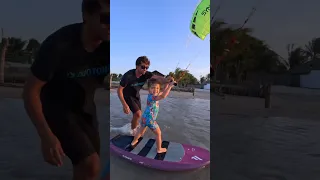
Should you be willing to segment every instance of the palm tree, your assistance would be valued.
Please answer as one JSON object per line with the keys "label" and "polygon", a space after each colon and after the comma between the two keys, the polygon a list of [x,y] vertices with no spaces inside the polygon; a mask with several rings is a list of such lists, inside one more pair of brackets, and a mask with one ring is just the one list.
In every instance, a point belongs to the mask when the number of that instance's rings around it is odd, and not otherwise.
{"label": "palm tree", "polygon": [[307,58],[308,56],[309,60],[312,60],[316,58],[319,58],[320,52],[320,38],[313,38],[312,40],[308,42],[309,43],[305,45],[305,47],[304,52]]}
{"label": "palm tree", "polygon": [[15,55],[20,55],[22,54],[27,43],[27,41],[23,40],[20,38],[10,37],[9,39],[8,37],[9,44],[8,49],[8,53]]}
{"label": "palm tree", "polygon": [[312,55],[313,54],[309,54],[307,55],[308,52],[307,52],[300,47],[295,48],[295,44],[288,44],[286,48],[287,48],[288,57],[289,69],[291,69],[295,67],[305,63],[306,62],[308,57],[311,57],[308,55]]}
{"label": "palm tree", "polygon": [[30,61],[32,61],[28,63],[32,63],[34,60],[35,56],[38,51],[40,47],[40,43],[35,39],[31,38],[32,39],[29,39],[28,43],[25,49],[25,50],[30,56]]}
{"label": "palm tree", "polygon": [[217,71],[219,70],[217,65],[220,58],[223,54],[226,47],[226,37],[231,34],[232,30],[230,28],[226,27],[226,23],[224,21],[220,20],[216,20],[211,24],[210,43],[210,50],[211,48],[210,59],[214,60],[213,61],[213,64],[211,64],[211,68],[213,72],[212,75],[214,76],[214,80],[216,80],[217,76]]}

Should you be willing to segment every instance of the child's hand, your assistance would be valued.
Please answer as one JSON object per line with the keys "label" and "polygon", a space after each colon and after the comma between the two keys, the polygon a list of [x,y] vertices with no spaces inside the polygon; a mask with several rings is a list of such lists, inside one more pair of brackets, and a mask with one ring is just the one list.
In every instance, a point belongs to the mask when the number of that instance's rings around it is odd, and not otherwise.
{"label": "child's hand", "polygon": [[170,76],[169,76],[165,79],[167,79],[167,83],[168,81],[169,83],[175,80],[174,79],[174,78]]}
{"label": "child's hand", "polygon": [[172,81],[168,84],[171,86],[175,86],[176,82],[177,81]]}

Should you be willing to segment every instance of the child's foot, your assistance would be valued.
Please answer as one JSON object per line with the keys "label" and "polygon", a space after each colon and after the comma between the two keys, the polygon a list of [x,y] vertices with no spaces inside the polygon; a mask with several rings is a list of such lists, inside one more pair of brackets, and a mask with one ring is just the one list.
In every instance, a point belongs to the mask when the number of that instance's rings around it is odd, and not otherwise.
{"label": "child's foot", "polygon": [[131,144],[131,146],[135,146],[137,144],[138,140],[134,141],[132,141]]}
{"label": "child's foot", "polygon": [[167,152],[167,149],[165,148],[161,148],[157,150],[157,153],[162,153]]}

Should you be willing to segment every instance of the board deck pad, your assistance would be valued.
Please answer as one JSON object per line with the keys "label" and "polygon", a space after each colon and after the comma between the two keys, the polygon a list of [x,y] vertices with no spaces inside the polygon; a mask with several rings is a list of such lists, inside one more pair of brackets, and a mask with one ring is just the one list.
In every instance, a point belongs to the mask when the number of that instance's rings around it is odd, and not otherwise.
{"label": "board deck pad", "polygon": [[133,136],[121,135],[117,135],[110,140],[110,148],[112,152],[125,159],[129,160],[134,163],[145,166],[157,169],[169,171],[173,171],[190,170],[204,167],[210,163],[210,152],[207,150],[200,147],[173,142],[166,141],[162,141],[162,148],[166,148],[168,152],[161,153],[157,153],[156,140],[151,138],[140,137],[137,143],[133,147],[131,144],[134,138]]}
{"label": "board deck pad", "polygon": [[[119,148],[132,153],[143,157],[152,158],[158,160],[164,160],[167,153],[168,152],[161,153],[157,153],[156,150],[156,140],[154,139],[148,139],[146,138],[144,139],[148,141],[141,141],[145,138],[141,137],[140,137],[137,143],[133,146],[131,145],[131,141],[132,143],[134,137],[132,136],[124,136],[118,135],[111,140],[113,144]],[[162,148],[166,148],[168,151],[168,147],[170,143],[171,142],[166,141],[163,141],[162,144]],[[137,148],[138,151],[131,152]]]}

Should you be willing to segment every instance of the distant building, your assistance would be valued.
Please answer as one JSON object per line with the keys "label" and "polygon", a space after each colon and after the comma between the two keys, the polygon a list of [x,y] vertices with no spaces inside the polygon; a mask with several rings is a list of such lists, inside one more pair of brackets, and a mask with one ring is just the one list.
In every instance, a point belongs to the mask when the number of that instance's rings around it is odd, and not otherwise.
{"label": "distant building", "polygon": [[311,88],[320,89],[320,80],[319,82],[320,76],[320,60],[316,59],[305,63],[299,66],[295,67],[291,70],[292,78],[292,85],[294,86],[307,88]]}
{"label": "distant building", "polygon": [[164,75],[158,71],[156,71],[156,70],[152,72],[154,75],[163,76],[164,77],[166,75]]}
{"label": "distant building", "polygon": [[206,90],[210,90],[210,83],[208,83],[204,85],[204,89]]}

